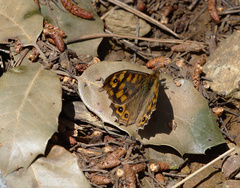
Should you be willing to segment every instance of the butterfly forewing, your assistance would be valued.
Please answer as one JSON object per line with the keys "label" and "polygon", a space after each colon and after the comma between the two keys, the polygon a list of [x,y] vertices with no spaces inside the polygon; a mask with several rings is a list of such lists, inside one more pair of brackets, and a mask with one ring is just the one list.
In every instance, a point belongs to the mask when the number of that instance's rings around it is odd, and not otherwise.
{"label": "butterfly forewing", "polygon": [[112,74],[108,77],[106,79],[104,83],[103,87],[108,93],[109,97],[112,101],[111,107],[113,111],[112,115],[116,118],[118,123],[123,124],[127,126],[136,123],[138,127],[137,129],[142,129],[147,123],[152,113],[156,108],[156,104],[158,92],[159,80],[159,74],[156,72],[149,74],[137,71],[129,70],[124,70]]}
{"label": "butterfly forewing", "polygon": [[122,105],[128,102],[140,91],[139,89],[143,84],[146,80],[146,77],[150,76],[149,75],[149,74],[137,71],[123,70],[124,71],[119,71],[108,76],[104,82],[103,87],[107,92],[110,98],[114,104]]}

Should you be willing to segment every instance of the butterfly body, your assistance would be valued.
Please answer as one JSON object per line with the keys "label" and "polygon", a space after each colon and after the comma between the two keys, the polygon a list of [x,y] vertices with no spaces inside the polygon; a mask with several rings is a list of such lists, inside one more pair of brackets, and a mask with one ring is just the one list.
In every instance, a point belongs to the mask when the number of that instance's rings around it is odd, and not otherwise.
{"label": "butterfly body", "polygon": [[137,129],[143,129],[149,120],[152,113],[156,108],[156,104],[157,100],[159,83],[159,72],[154,72],[150,74],[138,71],[130,70],[123,70],[114,73],[107,77],[105,80],[102,88],[107,91],[107,93],[112,102],[110,106],[113,111],[112,115],[116,118],[117,122],[126,126],[128,126],[136,123],[138,127]]}

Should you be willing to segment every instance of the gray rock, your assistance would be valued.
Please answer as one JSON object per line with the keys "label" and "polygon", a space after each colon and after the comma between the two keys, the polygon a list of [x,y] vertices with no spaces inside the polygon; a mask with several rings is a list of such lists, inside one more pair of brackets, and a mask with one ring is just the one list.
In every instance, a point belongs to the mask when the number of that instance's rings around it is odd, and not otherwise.
{"label": "gray rock", "polygon": [[218,48],[212,53],[208,59],[206,64],[203,67],[205,74],[206,72],[206,77],[210,78],[214,81],[209,83],[212,90],[216,91],[219,95],[223,95],[228,98],[232,97],[236,99],[240,99],[240,95],[239,86],[238,82],[240,82],[240,34],[239,32],[235,32],[225,40],[221,42]]}
{"label": "gray rock", "polygon": [[[136,36],[136,19],[134,15],[134,14],[128,12],[123,10],[115,10],[111,12],[105,19],[106,24],[113,33],[116,34],[127,35]],[[145,21],[140,18],[139,19],[139,36],[143,36],[147,34],[151,29],[151,26],[145,22]]]}

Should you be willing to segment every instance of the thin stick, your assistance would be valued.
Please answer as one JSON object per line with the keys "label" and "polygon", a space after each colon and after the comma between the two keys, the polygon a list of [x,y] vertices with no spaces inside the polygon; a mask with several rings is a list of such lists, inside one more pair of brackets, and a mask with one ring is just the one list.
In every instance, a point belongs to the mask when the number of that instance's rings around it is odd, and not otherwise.
{"label": "thin stick", "polygon": [[20,58],[17,60],[13,66],[14,67],[20,66],[20,65],[27,54],[30,50],[31,49],[27,48],[26,49],[25,48],[21,54]]}
{"label": "thin stick", "polygon": [[112,12],[119,7],[117,6],[114,7],[107,12],[99,18],[101,19],[102,20],[103,20]]}
{"label": "thin stick", "polygon": [[220,15],[233,14],[239,13],[240,11],[239,9],[235,10],[226,10],[218,14]]}
{"label": "thin stick", "polygon": [[179,35],[167,27],[156,20],[145,14],[129,6],[124,3],[121,2],[117,0],[106,0],[108,1],[116,5],[117,5],[122,8],[129,11],[130,12],[144,19],[153,24],[154,24],[164,30],[174,35],[175,37],[180,38]]}
{"label": "thin stick", "polygon": [[193,7],[195,7],[195,6],[198,2],[200,0],[193,0],[191,4],[187,7],[190,11],[191,9],[192,11]]}
{"label": "thin stick", "polygon": [[[221,117],[219,118],[222,125],[225,131],[225,133],[222,129],[221,131],[223,131],[225,136],[232,142],[234,142],[234,140],[229,133],[227,128],[226,127],[227,122],[226,124]],[[232,117],[232,116],[231,115],[231,117]],[[229,120],[230,120],[230,119],[229,118]]]}
{"label": "thin stick", "polygon": [[[142,48],[137,46],[133,44],[127,40],[126,39],[123,39],[119,40],[120,42],[125,44],[125,45],[131,49],[136,53],[145,59],[149,60],[148,57],[147,57],[143,54],[141,54]],[[107,32],[109,34],[114,34],[109,31],[110,30],[105,30],[105,32]]]}
{"label": "thin stick", "polygon": [[166,176],[175,177],[180,177],[184,178],[188,175],[180,174],[176,174],[164,172],[162,172],[162,175]]}
{"label": "thin stick", "polygon": [[203,12],[207,9],[207,5],[205,5],[195,16],[191,19],[189,23],[190,25],[196,21],[197,19],[198,18],[199,18],[202,13],[203,15]]}
{"label": "thin stick", "polygon": [[33,45],[37,50],[41,56],[41,57],[45,62],[47,59],[45,55],[36,43],[33,43]]}
{"label": "thin stick", "polygon": [[229,150],[218,157],[207,164],[201,168],[190,175],[188,176],[184,179],[172,187],[172,188],[176,188],[181,185],[194,176],[208,167],[217,161],[229,154],[235,150],[235,148],[233,148]]}
{"label": "thin stick", "polygon": [[68,44],[85,40],[97,38],[106,37],[116,37],[120,38],[135,39],[146,41],[154,42],[171,43],[194,43],[205,44],[201,42],[187,40],[169,39],[158,39],[142,37],[138,37],[125,35],[111,34],[106,34],[102,33],[104,34],[99,34],[85,35],[80,37],[76,37],[65,40],[63,41],[67,44]]}

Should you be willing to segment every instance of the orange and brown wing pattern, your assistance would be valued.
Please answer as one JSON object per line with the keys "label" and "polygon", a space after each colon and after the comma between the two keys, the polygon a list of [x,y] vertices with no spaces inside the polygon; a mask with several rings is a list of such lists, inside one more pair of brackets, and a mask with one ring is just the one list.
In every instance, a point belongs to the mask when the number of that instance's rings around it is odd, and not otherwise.
{"label": "orange and brown wing pattern", "polygon": [[111,107],[113,111],[112,115],[115,117],[118,123],[123,124],[127,126],[136,123],[138,127],[137,129],[142,129],[147,123],[152,113],[156,108],[157,97],[158,93],[159,81],[159,73],[157,72],[150,74],[145,73],[137,71],[129,70],[125,70],[116,72],[107,77],[102,88],[106,90],[109,97],[112,101]]}
{"label": "orange and brown wing pattern", "polygon": [[153,73],[153,76],[151,78],[152,80],[150,82],[152,86],[150,90],[149,91],[148,90],[149,94],[145,99],[146,103],[147,104],[143,106],[142,110],[144,113],[140,115],[140,120],[138,122],[138,129],[143,129],[144,127],[148,122],[154,110],[155,112],[156,108],[159,89],[159,74],[157,73]]}
{"label": "orange and brown wing pattern", "polygon": [[107,92],[109,96],[109,97],[113,102],[115,104],[121,105],[127,103],[134,96],[139,92],[139,87],[141,87],[144,82],[149,75],[149,74],[137,71],[129,70],[123,70],[112,74],[106,78],[104,82],[103,87]]}

